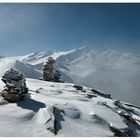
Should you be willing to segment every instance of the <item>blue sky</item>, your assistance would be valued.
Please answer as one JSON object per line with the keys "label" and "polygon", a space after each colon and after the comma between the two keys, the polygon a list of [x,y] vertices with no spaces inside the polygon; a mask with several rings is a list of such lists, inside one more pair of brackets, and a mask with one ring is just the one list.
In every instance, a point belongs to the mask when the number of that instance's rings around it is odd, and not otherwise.
{"label": "blue sky", "polygon": [[100,51],[110,49],[126,52],[140,53],[140,4],[102,4],[71,4],[54,4],[32,4],[2,4],[1,2],[0,7],[0,55],[12,56],[13,55],[22,55],[37,51],[58,50],[69,50],[85,46],[86,47],[94,48]]}

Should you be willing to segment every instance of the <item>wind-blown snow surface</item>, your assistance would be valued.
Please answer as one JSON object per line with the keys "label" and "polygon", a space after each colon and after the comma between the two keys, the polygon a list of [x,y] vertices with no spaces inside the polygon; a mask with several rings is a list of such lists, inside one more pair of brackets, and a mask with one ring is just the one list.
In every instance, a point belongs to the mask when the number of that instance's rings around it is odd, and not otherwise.
{"label": "wind-blown snow surface", "polygon": [[[140,113],[140,109],[134,107],[130,107],[123,104],[127,109],[131,110],[129,114],[138,120],[136,124],[131,123],[124,118],[118,113],[122,111],[128,113],[126,111],[114,105],[114,100],[100,96],[92,92],[90,88],[83,87],[83,91],[75,89],[73,84],[65,83],[59,83],[47,82],[39,80],[31,79],[27,79],[27,85],[31,94],[31,98],[15,103],[10,104],[0,105],[0,136],[11,136],[9,137],[18,136],[22,137],[25,136],[32,136],[30,137],[39,136],[81,136],[79,137],[86,136],[114,136],[114,134],[109,128],[109,124],[122,131],[129,130],[133,131],[133,136],[140,136],[140,116],[139,118]],[[57,129],[56,135],[51,131],[53,128]],[[3,86],[2,82],[0,82],[0,90],[2,90]]]}
{"label": "wind-blown snow surface", "polygon": [[43,65],[47,58],[47,57],[52,56],[57,62],[57,66],[62,74],[62,80],[68,82],[75,83],[98,89],[104,92],[110,93],[114,98],[129,102],[135,104],[140,105],[140,85],[139,87],[140,79],[140,56],[128,53],[120,53],[116,51],[110,50],[103,52],[99,52],[92,49],[86,48],[81,48],[66,52],[50,52],[52,51],[44,52],[37,52],[26,56],[18,57],[0,58],[0,76],[2,76],[5,71],[12,67],[22,72],[26,77],[31,78],[35,78],[37,79],[42,76],[42,71]]}

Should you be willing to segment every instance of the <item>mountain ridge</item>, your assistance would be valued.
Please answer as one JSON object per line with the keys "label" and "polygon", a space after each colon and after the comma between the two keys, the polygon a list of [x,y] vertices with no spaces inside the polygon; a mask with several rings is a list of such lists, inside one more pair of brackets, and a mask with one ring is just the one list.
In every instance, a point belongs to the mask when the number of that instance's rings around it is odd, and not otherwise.
{"label": "mountain ridge", "polygon": [[100,52],[90,48],[84,47],[64,52],[56,52],[58,51],[52,52],[53,51],[45,52],[38,52],[23,56],[13,57],[6,57],[0,59],[0,63],[1,69],[0,76],[2,76],[5,71],[12,67],[20,71],[28,78],[33,78],[37,79],[42,76],[43,65],[49,55],[55,59],[56,59],[57,68],[59,69],[62,74],[62,80],[68,82],[72,82],[76,84],[79,84],[91,87],[111,94],[114,98],[121,99],[128,102],[135,103],[139,106],[139,94],[140,88],[138,83],[140,83],[140,77],[139,73],[140,65],[140,61],[139,57],[135,56],[134,54],[128,53],[121,53],[113,50],[109,50],[102,52]]}

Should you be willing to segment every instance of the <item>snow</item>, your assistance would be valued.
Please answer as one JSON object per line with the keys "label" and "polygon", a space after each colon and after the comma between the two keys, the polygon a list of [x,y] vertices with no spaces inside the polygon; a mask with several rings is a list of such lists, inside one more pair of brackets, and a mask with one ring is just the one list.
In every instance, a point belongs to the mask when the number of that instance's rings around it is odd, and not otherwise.
{"label": "snow", "polygon": [[116,51],[109,50],[109,51],[102,52],[98,52],[93,50],[80,49],[72,53],[58,58],[57,61],[61,70],[72,79],[74,83],[80,84],[98,89],[109,93],[115,98],[135,104],[140,105],[140,101],[139,103],[140,98],[139,94],[140,88],[138,84],[139,82],[140,84],[140,76],[139,72],[140,68],[140,61],[139,57],[133,54],[125,53],[120,53]]}
{"label": "snow", "polygon": [[37,52],[23,56],[3,58],[0,59],[0,76],[2,76],[4,72],[12,67],[20,71],[24,74],[26,78],[30,78],[39,79],[42,75],[42,71],[44,63],[48,57],[52,57],[56,59],[57,67],[60,71],[62,75],[62,81],[75,83],[78,84],[94,88],[110,94],[115,98],[118,99],[135,104],[140,106],[139,97],[140,85],[139,87],[140,79],[140,57],[137,55],[129,53],[122,53],[112,50],[108,50],[103,52],[99,52],[95,50],[90,48],[83,47],[81,48],[63,52],[52,51],[42,52]]}
{"label": "snow", "polygon": [[[85,95],[91,94],[91,89],[84,87],[84,91],[77,90],[74,86],[74,84],[68,83],[60,83],[48,82],[34,79],[26,78],[27,86],[32,97],[16,103],[0,105],[0,136],[21,137],[50,137],[54,136],[58,137],[63,136],[80,136],[78,137],[87,136],[91,136],[93,137],[98,136],[103,137],[107,136],[109,137],[114,135],[112,131],[109,128],[109,124],[121,130],[125,129],[129,126],[125,122],[123,117],[121,117],[118,112],[121,110],[114,105],[114,100],[100,96],[96,95],[95,97],[89,98]],[[135,107],[131,107],[131,108],[136,111],[131,113],[135,119],[140,120],[140,109]],[[134,129],[139,137],[140,135],[140,127],[133,125]],[[54,127],[54,120],[58,121],[56,122],[57,133],[56,135],[51,131]],[[0,81],[0,91],[3,87],[2,81]],[[136,122],[140,125],[139,121]]]}
{"label": "snow", "polygon": [[30,55],[27,56],[29,57],[24,57],[24,59],[22,61],[25,63],[35,65],[46,62],[46,59],[49,57],[53,57],[51,58],[56,59],[60,56],[66,55],[70,53],[74,52],[74,50],[69,50],[71,51],[67,51],[57,52],[58,51],[50,52],[52,51],[44,52],[36,52]]}

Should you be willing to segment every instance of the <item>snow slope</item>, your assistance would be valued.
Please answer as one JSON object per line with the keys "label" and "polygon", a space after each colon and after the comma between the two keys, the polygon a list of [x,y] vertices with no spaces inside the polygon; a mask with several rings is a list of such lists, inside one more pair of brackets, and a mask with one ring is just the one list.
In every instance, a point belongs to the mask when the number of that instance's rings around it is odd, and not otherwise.
{"label": "snow slope", "polygon": [[140,56],[128,53],[122,53],[112,50],[108,50],[104,52],[99,52],[93,49],[83,47],[78,49],[73,50],[64,52],[54,52],[50,51],[46,52],[38,52],[27,55],[26,56],[18,57],[0,58],[0,76],[2,76],[5,71],[12,67],[20,71],[28,78],[33,78],[37,79],[42,76],[42,71],[43,65],[47,58],[47,57],[52,56],[57,62],[57,66],[62,74],[62,79],[66,82],[76,83],[79,84],[97,89],[107,93],[110,93],[114,98],[118,99],[135,104],[140,105],[140,97],[139,93],[140,89],[139,82],[140,84]]}
{"label": "snow slope", "polygon": [[114,98],[120,99],[135,104],[140,105],[140,101],[139,103],[140,97],[140,85],[139,87],[140,79],[140,56],[136,56],[132,54],[126,53],[121,53],[111,50],[110,50],[103,52],[98,52],[91,49],[87,50],[86,48],[81,49],[83,50],[78,49],[73,53],[68,54],[64,56],[60,56],[57,60],[62,71],[66,74],[76,83],[95,88],[103,91],[109,93],[111,93]]}
{"label": "snow slope", "polygon": [[[96,136],[104,137],[109,136],[119,135],[118,131],[124,133],[125,132],[129,136],[140,136],[140,108],[135,107],[121,102],[121,106],[115,104],[115,100],[113,100],[107,95],[103,93],[98,92],[90,88],[84,87],[75,86],[74,84],[66,83],[57,83],[41,81],[42,80],[28,79],[27,77],[27,85],[31,94],[31,98],[15,103],[10,104],[0,105],[0,136],[8,136],[12,137],[14,136],[25,137],[29,136],[30,137],[59,136],[87,136],[98,137]],[[3,83],[0,80],[0,90],[2,90]],[[130,117],[129,119],[128,114]]]}

